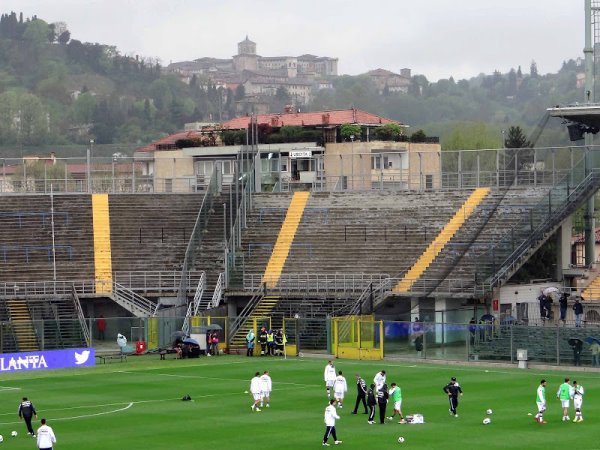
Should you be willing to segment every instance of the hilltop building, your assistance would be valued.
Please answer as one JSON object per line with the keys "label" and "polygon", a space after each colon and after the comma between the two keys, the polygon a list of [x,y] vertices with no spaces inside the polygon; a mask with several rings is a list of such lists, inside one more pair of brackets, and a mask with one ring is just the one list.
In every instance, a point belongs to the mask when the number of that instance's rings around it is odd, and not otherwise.
{"label": "hilltop building", "polygon": [[306,54],[298,56],[284,56],[264,57],[257,54],[257,45],[247,37],[237,44],[237,54],[230,59],[222,59],[205,57],[190,61],[179,62],[170,64],[165,70],[170,73],[177,73],[183,81],[189,83],[192,77],[202,75],[208,76],[217,86],[232,89],[240,85],[244,86],[246,98],[255,100],[256,96],[274,96],[279,88],[284,88],[296,103],[307,103],[310,99],[311,91],[332,86],[327,77],[338,76],[338,59],[330,57],[321,57],[310,54]]}

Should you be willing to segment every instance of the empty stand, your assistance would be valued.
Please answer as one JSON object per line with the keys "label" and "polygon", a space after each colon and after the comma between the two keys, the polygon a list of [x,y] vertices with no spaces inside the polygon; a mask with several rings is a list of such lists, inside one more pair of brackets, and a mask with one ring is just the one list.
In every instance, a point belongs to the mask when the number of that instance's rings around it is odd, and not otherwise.
{"label": "empty stand", "polygon": [[405,275],[404,277],[393,290],[397,292],[406,292],[411,286],[425,271],[444,247],[456,233],[489,192],[490,188],[476,189],[431,243],[417,261]]}

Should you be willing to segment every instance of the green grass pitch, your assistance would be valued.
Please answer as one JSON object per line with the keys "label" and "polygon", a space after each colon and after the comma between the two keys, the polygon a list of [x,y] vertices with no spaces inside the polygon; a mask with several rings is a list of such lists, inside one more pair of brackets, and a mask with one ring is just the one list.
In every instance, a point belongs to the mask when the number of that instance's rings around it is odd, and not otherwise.
{"label": "green grass pitch", "polygon": [[[27,435],[24,423],[18,420],[17,409],[22,396],[29,396],[38,410],[37,428],[42,417],[46,417],[57,435],[57,449],[251,449],[261,448],[284,449],[320,448],[324,430],[323,413],[327,403],[322,372],[327,361],[322,359],[226,356],[188,360],[158,360],[158,356],[130,357],[128,363],[115,363],[86,368],[4,374],[0,378],[0,433],[5,437],[0,449],[35,449],[34,439]],[[343,443],[339,448],[368,449],[408,448],[413,449],[466,449],[470,448],[507,449],[600,448],[597,420],[600,414],[600,373],[570,373],[568,368],[551,371],[404,363],[387,361],[378,362],[335,360],[336,369],[344,371],[350,389],[335,429]],[[425,416],[425,425],[402,425],[395,423],[368,425],[364,414],[350,415],[356,396],[355,373],[360,373],[370,384],[375,373],[386,368],[389,384],[396,381],[403,390],[403,414],[420,413]],[[562,412],[555,393],[565,376],[575,379],[586,388],[583,406],[584,423],[561,422]],[[255,372],[269,370],[273,380],[271,407],[260,412],[250,412],[251,396],[245,393]],[[459,407],[459,419],[448,414],[448,401],[441,389],[455,375],[464,390]],[[547,379],[547,425],[534,422],[536,389],[541,378]],[[490,426],[481,424],[488,408],[494,409]],[[179,400],[187,393],[193,398],[192,403]],[[397,442],[398,436],[406,437],[404,445]],[[12,430],[19,431],[16,438],[9,436]]]}

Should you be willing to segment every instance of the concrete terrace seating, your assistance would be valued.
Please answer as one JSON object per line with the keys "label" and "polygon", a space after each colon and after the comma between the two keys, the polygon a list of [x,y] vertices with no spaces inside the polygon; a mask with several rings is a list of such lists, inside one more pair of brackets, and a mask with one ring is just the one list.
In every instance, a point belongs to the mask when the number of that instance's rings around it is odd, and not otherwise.
{"label": "concrete terrace seating", "polygon": [[[3,257],[3,252],[0,251],[0,281],[20,281],[53,280],[52,251],[48,259],[48,249],[52,247],[51,215],[51,201],[49,195],[29,195],[25,196],[0,196],[0,247],[14,247],[6,252],[6,263]],[[82,279],[93,279],[94,273],[92,219],[90,195],[54,195],[54,220],[56,255],[57,280]],[[8,215],[20,213],[45,213],[47,214],[17,215]],[[27,263],[24,247],[29,247]]]}
{"label": "concrete terrace seating", "polygon": [[[154,194],[150,195],[109,195],[111,236],[112,271],[134,271],[169,270],[180,267],[204,194]],[[40,249],[29,249],[27,263],[25,250],[7,250],[5,263],[0,250],[0,281],[36,281],[53,279],[52,253],[48,261],[48,248],[52,246],[52,236],[50,218],[51,204],[49,195],[27,195],[23,196],[0,196],[0,221],[0,247],[44,247]],[[94,260],[94,246],[91,198],[89,195],[54,195],[55,240],[56,252],[57,280],[93,280],[95,275]],[[20,213],[43,213],[48,215],[16,215]],[[68,249],[62,246],[71,248],[71,260]]]}
{"label": "concrete terrace seating", "polygon": [[[475,284],[475,276],[476,266],[481,269],[481,260],[478,256],[490,253],[490,243],[499,241],[524,217],[528,217],[530,208],[542,201],[549,189],[540,187],[524,188],[520,187],[508,191],[481,231],[479,233],[481,226],[487,218],[485,214],[490,214],[492,206],[497,203],[500,192],[492,191],[484,201],[481,208],[472,216],[450,241],[433,263],[425,272],[422,278],[431,280],[436,279],[461,280],[460,286],[466,291]],[[437,291],[443,291],[447,287],[443,285]],[[469,243],[474,240],[473,245],[469,247],[464,243]]]}
{"label": "concrete terrace seating", "polygon": [[[226,210],[226,216],[227,238],[229,238],[230,211],[229,198],[229,194],[222,194],[215,197],[211,214],[209,218],[205,232],[203,232],[203,236],[194,268],[198,270],[203,270],[206,274],[206,286],[201,304],[206,306],[211,299],[220,273],[224,271],[224,228],[223,230],[224,203]],[[237,209],[235,199],[233,199],[233,208],[234,214]],[[235,221],[235,215],[232,221]]]}
{"label": "concrete terrace seating", "polygon": [[203,197],[202,194],[177,195],[171,194],[155,194],[151,195],[109,195],[111,239],[112,267],[113,272],[126,271],[172,270],[181,266]]}
{"label": "concrete terrace seating", "polygon": [[[419,194],[410,192],[336,193],[312,193],[306,205],[305,218],[301,220],[282,274],[311,273],[387,273],[393,276],[399,276],[406,272],[427,246],[470,195],[470,191],[455,191],[442,194],[437,192]],[[254,208],[248,219],[248,229],[244,232],[242,240],[245,257],[245,273],[262,274],[282,224],[281,210],[286,211],[291,199],[290,194],[260,194],[254,196]],[[247,257],[249,243],[251,247],[251,256]],[[254,246],[254,244],[267,244],[271,246]]]}

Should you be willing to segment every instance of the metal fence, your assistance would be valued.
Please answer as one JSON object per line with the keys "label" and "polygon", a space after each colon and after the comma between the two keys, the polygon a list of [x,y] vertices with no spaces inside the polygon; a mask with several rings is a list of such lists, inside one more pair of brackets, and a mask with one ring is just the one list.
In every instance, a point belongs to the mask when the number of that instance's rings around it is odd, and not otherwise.
{"label": "metal fence", "polygon": [[[583,327],[557,326],[553,323],[545,326],[529,326],[494,322],[478,323],[424,322],[417,325],[413,322],[383,321],[383,337],[376,328],[371,338],[383,346],[384,357],[455,361],[487,361],[516,362],[517,350],[527,349],[529,362],[557,365],[598,367],[592,355],[591,340],[600,336],[600,323],[585,323]],[[185,317],[167,317],[145,318],[103,318],[106,327],[102,327],[102,319],[86,318],[91,335],[91,346],[104,353],[119,352],[120,348],[116,341],[118,332],[126,337],[129,344],[134,350],[137,342],[145,342],[149,350],[171,347],[175,339],[174,333],[181,330]],[[287,355],[316,353],[331,354],[334,350],[333,319],[286,318],[283,325],[288,345],[293,346]],[[78,328],[78,319],[66,320],[33,320],[33,325],[40,350],[47,350],[80,346],[81,342],[70,343],[68,339],[57,334],[56,330]],[[225,331],[233,324],[234,318],[216,317],[192,318],[192,326],[215,324],[220,326],[220,345],[222,349],[229,349]],[[0,327],[0,344],[3,352],[15,351],[9,344],[15,338],[11,334],[11,322],[1,322]]]}
{"label": "metal fence", "polygon": [[[261,163],[257,170],[261,180],[262,190],[266,192],[311,188],[316,191],[381,190],[411,190],[468,189],[482,187],[502,187],[513,184],[525,186],[552,185],[565,176],[586,153],[599,151],[597,147],[566,147],[523,149],[510,149],[419,151],[389,150],[384,147],[368,153],[327,154],[324,148],[317,149],[311,157],[298,159],[283,155],[275,148],[267,154],[261,154]],[[196,168],[193,157],[157,158],[149,157],[137,158],[120,156],[111,158],[86,157],[74,158],[37,157],[0,159],[0,193],[49,193],[51,189],[57,193],[185,193],[205,190],[210,176],[204,173],[204,166]],[[239,160],[245,155],[241,152],[223,157],[216,154],[206,156],[211,164],[217,161],[227,161],[221,168],[224,184],[235,183],[232,158]]]}

